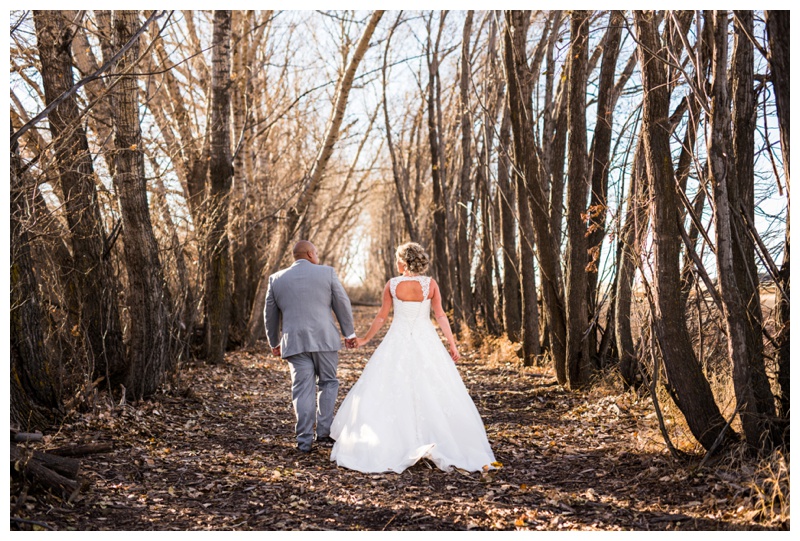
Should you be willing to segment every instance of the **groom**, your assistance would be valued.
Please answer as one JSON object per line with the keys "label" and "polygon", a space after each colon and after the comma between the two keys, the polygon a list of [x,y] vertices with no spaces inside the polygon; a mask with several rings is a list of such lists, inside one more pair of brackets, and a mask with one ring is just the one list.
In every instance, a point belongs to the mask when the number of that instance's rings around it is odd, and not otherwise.
{"label": "groom", "polygon": [[[270,276],[264,314],[267,336],[273,354],[287,360],[290,366],[292,385],[292,399],[297,421],[296,426],[297,448],[302,453],[310,453],[314,435],[314,425],[316,420],[316,442],[323,445],[332,445],[335,441],[329,436],[339,384],[336,374],[341,339],[334,323],[331,311],[336,315],[348,349],[354,348],[356,344],[350,301],[333,268],[320,265],[315,245],[306,240],[300,240],[293,248],[294,264]],[[317,385],[319,389],[318,406],[316,398]]]}

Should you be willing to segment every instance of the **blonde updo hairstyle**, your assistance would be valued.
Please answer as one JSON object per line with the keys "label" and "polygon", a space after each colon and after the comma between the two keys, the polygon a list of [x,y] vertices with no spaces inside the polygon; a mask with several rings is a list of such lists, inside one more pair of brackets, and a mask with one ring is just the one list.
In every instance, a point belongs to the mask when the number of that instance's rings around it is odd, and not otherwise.
{"label": "blonde updo hairstyle", "polygon": [[396,259],[404,264],[409,271],[417,274],[421,274],[425,272],[429,266],[430,260],[424,249],[419,243],[409,242],[398,247],[396,251]]}

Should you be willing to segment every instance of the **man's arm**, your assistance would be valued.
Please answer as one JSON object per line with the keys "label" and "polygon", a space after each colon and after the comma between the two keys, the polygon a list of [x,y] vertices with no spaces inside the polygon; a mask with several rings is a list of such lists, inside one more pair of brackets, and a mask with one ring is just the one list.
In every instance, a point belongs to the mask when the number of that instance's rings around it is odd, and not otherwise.
{"label": "man's arm", "polygon": [[[280,330],[281,314],[275,299],[273,284],[273,278],[270,276],[266,299],[264,313],[264,319],[268,341],[273,350],[273,354],[280,355]],[[277,348],[278,352],[274,353]]]}
{"label": "man's arm", "polygon": [[350,339],[355,338],[355,332],[353,319],[350,300],[345,291],[334,270],[331,268],[332,276],[332,307],[340,326],[343,335]]}

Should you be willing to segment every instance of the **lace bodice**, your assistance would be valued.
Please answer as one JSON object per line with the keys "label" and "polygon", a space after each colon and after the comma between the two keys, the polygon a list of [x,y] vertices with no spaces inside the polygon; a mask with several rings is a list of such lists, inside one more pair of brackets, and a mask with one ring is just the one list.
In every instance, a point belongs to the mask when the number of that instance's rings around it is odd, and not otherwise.
{"label": "lace bodice", "polygon": [[404,281],[415,281],[419,283],[422,289],[423,298],[423,302],[428,299],[430,288],[431,277],[425,276],[397,276],[390,279],[390,291],[393,298],[404,302],[421,302],[419,301],[402,301],[403,300],[397,298],[396,289],[398,284]]}
{"label": "lace bodice", "polygon": [[[393,298],[394,316],[389,332],[397,332],[414,335],[414,331],[420,331],[428,327],[433,330],[429,317],[431,302],[428,298],[431,278],[426,276],[400,276],[390,279],[390,291]],[[423,301],[404,301],[396,296],[397,285],[404,281],[415,281],[419,283],[422,289]]]}

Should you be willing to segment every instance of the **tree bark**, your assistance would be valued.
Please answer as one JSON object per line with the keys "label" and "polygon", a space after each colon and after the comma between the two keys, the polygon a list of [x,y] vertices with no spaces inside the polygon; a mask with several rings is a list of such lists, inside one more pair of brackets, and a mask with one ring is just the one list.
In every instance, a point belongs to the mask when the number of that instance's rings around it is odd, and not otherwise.
{"label": "tree bark", "polygon": [[[105,252],[105,233],[95,188],[95,175],[86,135],[80,120],[76,97],[72,95],[57,105],[48,118],[54,143],[61,188],[65,198],[64,207],[70,231],[76,279],[82,300],[80,322],[86,336],[94,365],[93,376],[106,376],[111,385],[122,382],[128,369],[119,318],[118,287],[109,258]],[[70,54],[70,34],[59,11],[34,11],[34,17],[46,103],[50,104],[73,86],[72,60]]]}
{"label": "tree bark", "polygon": [[[599,265],[601,261],[602,249],[606,228],[608,183],[614,109],[616,104],[613,91],[615,80],[616,66],[619,53],[624,17],[620,11],[611,11],[609,19],[609,28],[606,35],[597,94],[598,98],[596,119],[590,155],[591,185],[591,195],[588,211],[588,228],[586,245],[589,256],[587,272],[587,298],[590,316],[600,309],[597,298],[597,286],[600,273]],[[596,332],[589,333],[590,352],[594,353],[596,348],[592,345]]]}
{"label": "tree bark", "polygon": [[785,10],[769,10],[765,12],[769,47],[768,54],[772,84],[775,96],[787,191],[786,229],[783,254],[783,261],[780,271],[779,287],[776,294],[776,320],[778,351],[778,383],[780,388],[779,405],[779,416],[788,421],[790,409],[790,357],[789,352],[790,332],[790,314],[789,305],[790,283],[790,202],[789,194],[790,180],[790,56],[790,12]]}
{"label": "tree bark", "polygon": [[470,54],[469,49],[474,11],[468,9],[463,28],[462,36],[459,104],[460,102],[461,146],[461,169],[459,179],[458,198],[455,211],[456,215],[457,288],[460,301],[457,305],[460,309],[461,320],[471,330],[475,330],[476,324],[472,295],[471,274],[471,262],[468,238],[468,227],[470,212],[476,212],[476,207],[472,198],[473,189],[470,178],[471,160],[472,121],[469,106],[470,68]]}
{"label": "tree bark", "polygon": [[575,9],[571,14],[570,73],[568,96],[569,154],[568,158],[567,215],[567,242],[565,279],[566,291],[567,351],[566,355],[568,388],[575,389],[585,386],[591,374],[591,355],[587,329],[589,322],[587,296],[587,280],[586,207],[589,191],[588,173],[586,165],[586,88],[587,80],[589,12]]}
{"label": "tree bark", "polygon": [[639,51],[644,91],[642,130],[647,171],[653,191],[651,207],[653,230],[654,272],[653,285],[654,308],[653,319],[656,334],[663,357],[669,385],[677,406],[681,410],[694,437],[708,450],[714,445],[717,435],[724,430],[726,423],[716,404],[709,384],[695,355],[687,328],[684,308],[681,303],[679,266],[680,246],[676,184],[670,157],[669,140],[669,101],[665,65],[659,56],[663,51],[655,24],[655,13],[651,11],[635,11],[634,15],[636,32],[640,43]]}
{"label": "tree bark", "polygon": [[[521,130],[530,130],[523,135],[514,125],[514,159],[516,171],[523,171],[523,178],[515,171],[517,194],[518,224],[520,241],[519,250],[519,270],[521,293],[521,309],[522,315],[521,328],[522,358],[524,366],[531,366],[541,353],[541,345],[539,341],[539,319],[534,262],[534,232],[531,214],[531,205],[528,185],[538,181],[538,176],[532,175],[531,163],[526,162],[526,153],[535,152],[532,146],[532,124],[529,112],[524,120],[517,116]],[[506,43],[506,55],[511,57],[510,68],[519,77],[515,92],[511,92],[511,82],[509,82],[508,100],[512,124],[514,124],[514,110],[525,109],[526,113],[531,111],[530,85],[524,44],[528,29],[529,12],[513,12],[514,36],[515,41]],[[507,13],[505,34],[509,34],[508,26],[511,22]]]}
{"label": "tree bark", "polygon": [[[114,162],[115,166],[114,183],[118,195],[124,232],[124,253],[128,279],[127,303],[130,315],[130,332],[128,344],[129,366],[125,384],[129,399],[138,400],[152,395],[159,386],[171,361],[170,337],[164,280],[148,206],[138,102],[139,93],[136,76],[122,74],[135,67],[140,47],[136,44],[121,57],[114,70],[120,79],[111,95],[115,150]],[[113,20],[113,45],[118,48],[128,42],[141,25],[137,10],[114,11]]]}
{"label": "tree bark", "polygon": [[205,281],[204,302],[206,331],[205,336],[205,355],[208,362],[214,364],[223,362],[229,331],[232,275],[229,240],[227,229],[233,169],[231,150],[231,57],[230,53],[232,16],[230,10],[216,10],[214,14],[212,57],[212,100],[210,124],[211,152],[207,183],[208,230],[206,240],[206,252],[208,259]]}
{"label": "tree bark", "polygon": [[[435,48],[431,49],[430,27],[426,51],[428,66],[429,78],[427,90],[428,130],[431,164],[433,199],[433,244],[434,248],[433,261],[434,272],[439,286],[444,309],[448,310],[453,307],[454,300],[452,294],[447,253],[447,213],[445,209],[445,187],[442,173],[437,116],[437,100],[435,99],[436,77],[438,70],[438,47],[439,41],[437,37]],[[455,323],[455,332],[458,332],[458,323]]]}
{"label": "tree bark", "polygon": [[[753,155],[753,118],[752,49],[748,57],[747,46],[752,46],[740,25],[747,24],[748,18],[744,16],[737,27],[734,78],[739,100],[735,103],[737,135],[733,165],[728,158],[731,144],[731,119],[727,69],[728,55],[728,13],[724,10],[714,11],[713,21],[705,21],[714,27],[713,72],[713,84],[711,96],[711,136],[708,140],[709,167],[714,194],[714,215],[716,227],[717,272],[727,333],[728,352],[733,366],[733,379],[738,411],[747,442],[751,447],[761,450],[771,449],[772,443],[771,419],[775,417],[774,400],[770,390],[763,360],[758,285],[745,260],[749,256],[754,264],[754,247],[743,242],[745,235],[742,218],[736,220],[737,204],[747,205],[747,183],[752,187]],[[758,317],[747,307],[754,301],[758,307]],[[746,136],[741,130],[750,130]],[[748,42],[746,47],[742,39]]]}
{"label": "tree bark", "polygon": [[30,242],[24,222],[30,211],[30,202],[26,201],[24,182],[20,175],[20,161],[16,144],[11,148],[11,199],[10,220],[11,224],[10,315],[11,360],[10,411],[12,423],[27,431],[47,428],[58,419],[59,399],[56,384],[58,376],[46,350],[42,325],[44,315],[39,299],[38,287],[31,257]]}
{"label": "tree bark", "polygon": [[247,255],[247,235],[248,223],[246,210],[250,191],[249,178],[246,174],[245,163],[246,148],[250,147],[250,124],[252,97],[249,92],[252,87],[250,80],[254,71],[248,61],[250,56],[251,38],[249,31],[253,14],[251,9],[247,11],[234,11],[232,23],[234,35],[242,36],[233,47],[233,73],[237,74],[232,83],[233,142],[236,151],[233,157],[233,176],[229,214],[229,233],[232,269],[231,312],[230,341],[236,345],[242,344],[246,335],[251,302],[249,295],[249,283]]}
{"label": "tree bark", "polygon": [[521,306],[519,272],[520,267],[517,255],[516,228],[514,213],[516,197],[509,178],[511,141],[511,127],[509,106],[505,104],[499,136],[498,170],[497,174],[498,194],[500,209],[500,219],[503,259],[503,318],[505,331],[512,342],[520,342],[521,326]]}
{"label": "tree bark", "polygon": [[616,344],[620,362],[620,373],[626,388],[638,388],[643,382],[638,370],[639,362],[636,355],[631,322],[634,277],[649,223],[647,208],[650,190],[646,172],[642,134],[640,134],[634,155],[627,204],[625,222],[620,235],[621,252],[617,272],[614,315],[615,315],[614,325]]}

